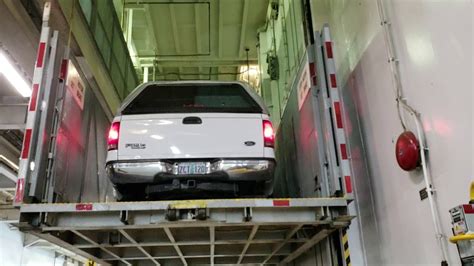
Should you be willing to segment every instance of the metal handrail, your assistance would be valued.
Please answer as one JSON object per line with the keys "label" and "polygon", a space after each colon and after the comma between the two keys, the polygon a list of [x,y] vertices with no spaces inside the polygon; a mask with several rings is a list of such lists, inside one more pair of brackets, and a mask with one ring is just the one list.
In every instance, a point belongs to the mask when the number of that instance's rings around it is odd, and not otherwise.
{"label": "metal handrail", "polygon": [[449,240],[452,243],[457,244],[457,242],[462,241],[467,241],[474,240],[474,234],[461,234],[463,235],[458,235],[450,237]]}

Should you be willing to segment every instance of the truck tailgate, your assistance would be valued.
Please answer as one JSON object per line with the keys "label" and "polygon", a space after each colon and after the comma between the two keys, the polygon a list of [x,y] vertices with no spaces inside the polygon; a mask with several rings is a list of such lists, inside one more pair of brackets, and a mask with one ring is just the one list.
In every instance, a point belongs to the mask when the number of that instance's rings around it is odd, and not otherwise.
{"label": "truck tailgate", "polygon": [[118,147],[118,160],[144,159],[201,158],[248,158],[263,157],[263,137],[262,114],[214,113],[178,113],[171,114],[123,115],[121,121],[120,139]]}

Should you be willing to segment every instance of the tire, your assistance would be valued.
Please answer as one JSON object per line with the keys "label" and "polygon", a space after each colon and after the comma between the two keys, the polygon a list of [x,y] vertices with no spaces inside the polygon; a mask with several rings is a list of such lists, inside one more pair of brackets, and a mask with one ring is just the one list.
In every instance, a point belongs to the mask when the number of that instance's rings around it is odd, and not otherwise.
{"label": "tire", "polygon": [[266,198],[273,198],[274,187],[274,183],[272,179],[271,181],[265,182],[264,185],[264,189],[263,194],[264,194]]}
{"label": "tire", "polygon": [[115,197],[117,201],[125,202],[126,201],[142,201],[146,199],[145,188],[145,186],[140,184],[127,184],[125,185],[115,185],[114,189],[115,191]]}

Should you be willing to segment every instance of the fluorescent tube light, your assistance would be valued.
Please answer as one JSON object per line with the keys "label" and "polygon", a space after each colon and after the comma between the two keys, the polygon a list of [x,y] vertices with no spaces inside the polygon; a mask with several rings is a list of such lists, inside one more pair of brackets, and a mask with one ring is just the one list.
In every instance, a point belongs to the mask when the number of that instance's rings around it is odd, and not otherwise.
{"label": "fluorescent tube light", "polygon": [[24,97],[30,97],[31,95],[31,89],[30,87],[22,76],[14,66],[7,58],[3,53],[0,53],[0,71],[16,90]]}

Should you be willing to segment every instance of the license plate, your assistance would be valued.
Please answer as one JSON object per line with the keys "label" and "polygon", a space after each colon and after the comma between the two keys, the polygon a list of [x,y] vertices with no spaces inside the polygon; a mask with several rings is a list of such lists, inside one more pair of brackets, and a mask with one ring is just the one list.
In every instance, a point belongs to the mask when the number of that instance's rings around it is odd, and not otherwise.
{"label": "license plate", "polygon": [[207,163],[203,162],[186,162],[184,163],[178,163],[177,166],[176,170],[176,174],[181,175],[189,175],[202,174],[206,174],[208,171],[208,167]]}

